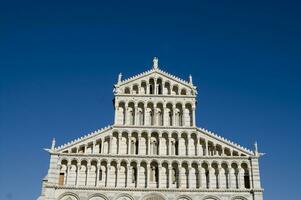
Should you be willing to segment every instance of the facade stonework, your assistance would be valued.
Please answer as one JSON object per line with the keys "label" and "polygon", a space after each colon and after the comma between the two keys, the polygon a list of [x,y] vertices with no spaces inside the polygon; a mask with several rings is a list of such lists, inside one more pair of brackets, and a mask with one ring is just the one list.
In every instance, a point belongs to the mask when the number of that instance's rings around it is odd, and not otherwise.
{"label": "facade stonework", "polygon": [[121,73],[114,88],[114,106],[115,112],[114,125],[106,127],[63,145],[56,147],[54,140],[51,148],[46,150],[50,153],[50,163],[47,176],[43,179],[42,192],[38,200],[263,200],[263,190],[260,183],[259,164],[258,160],[261,154],[257,151],[257,144],[253,152],[207,130],[196,126],[196,99],[197,91],[190,76],[188,81],[182,80],[159,69],[158,59],[154,57],[152,69],[131,78],[122,81]]}

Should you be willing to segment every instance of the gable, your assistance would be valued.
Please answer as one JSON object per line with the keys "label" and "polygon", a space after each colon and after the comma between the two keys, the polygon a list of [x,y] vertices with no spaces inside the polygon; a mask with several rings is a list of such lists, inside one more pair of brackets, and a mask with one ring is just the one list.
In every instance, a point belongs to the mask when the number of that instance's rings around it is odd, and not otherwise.
{"label": "gable", "polygon": [[197,95],[196,88],[191,82],[185,81],[181,79],[167,73],[159,69],[153,69],[133,77],[120,82],[115,85],[115,94],[143,94],[141,95],[149,94],[153,94],[156,86],[158,86],[158,90],[161,90],[161,94],[166,95]]}
{"label": "gable", "polygon": [[109,126],[89,134],[59,147],[54,150],[59,153],[74,153],[97,154],[119,154],[119,150],[123,154],[127,154],[129,150],[128,143],[129,140],[138,145],[136,148],[144,149],[140,151],[142,155],[147,155],[146,149],[148,144],[146,141],[149,139],[158,144],[157,146],[160,150],[162,154],[161,156],[169,156],[167,144],[168,144],[169,140],[178,141],[179,155],[185,156],[187,155],[192,156],[196,156],[195,152],[197,151],[199,156],[250,156],[254,155],[253,152],[243,147],[228,140],[202,128],[180,129],[138,129],[133,127],[123,128],[121,129],[117,126]]}

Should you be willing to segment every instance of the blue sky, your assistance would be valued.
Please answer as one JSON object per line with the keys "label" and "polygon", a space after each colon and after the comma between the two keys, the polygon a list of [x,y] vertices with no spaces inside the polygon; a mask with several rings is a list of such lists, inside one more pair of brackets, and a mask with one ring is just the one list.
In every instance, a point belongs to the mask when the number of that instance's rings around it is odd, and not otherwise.
{"label": "blue sky", "polygon": [[9,200],[29,200],[37,198],[41,189],[41,180],[47,173],[49,158],[43,148],[50,147],[52,137],[56,138],[59,145],[110,124],[113,122],[112,87],[121,71],[126,78],[149,69],[153,56],[158,56],[161,69],[185,79],[192,73],[194,82],[198,87],[197,125],[213,131],[252,150],[254,141],[257,140],[261,151],[267,153],[260,161],[261,175],[265,199],[281,200],[293,198],[300,195],[300,172],[301,164],[300,155],[301,73],[301,33],[299,3],[286,1],[207,1],[131,1],[127,2],[119,1],[87,1],[83,2],[73,1],[12,1],[8,4],[3,1],[0,6],[0,169],[0,199]]}

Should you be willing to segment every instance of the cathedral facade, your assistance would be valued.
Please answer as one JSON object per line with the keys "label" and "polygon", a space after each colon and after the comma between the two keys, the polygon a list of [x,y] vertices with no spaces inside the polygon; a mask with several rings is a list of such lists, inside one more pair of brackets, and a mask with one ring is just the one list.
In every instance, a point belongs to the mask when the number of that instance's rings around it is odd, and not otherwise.
{"label": "cathedral facade", "polygon": [[158,65],[158,59],[154,57],[152,69],[124,80],[120,74],[117,82],[114,86],[114,105],[115,115],[114,124],[101,129],[60,146],[56,146],[54,140],[50,149],[46,149],[50,155],[50,162],[48,172],[43,181],[41,194],[38,200],[263,200],[263,190],[261,186],[258,162],[260,155],[255,144],[255,151],[249,150],[205,129],[196,127],[196,103],[197,89],[193,84],[191,76],[185,81],[161,70]]}

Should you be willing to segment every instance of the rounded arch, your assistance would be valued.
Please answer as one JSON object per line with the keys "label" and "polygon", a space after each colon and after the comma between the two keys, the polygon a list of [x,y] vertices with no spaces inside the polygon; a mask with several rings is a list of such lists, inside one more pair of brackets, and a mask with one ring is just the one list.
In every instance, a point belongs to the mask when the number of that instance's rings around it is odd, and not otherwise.
{"label": "rounded arch", "polygon": [[242,196],[234,196],[236,197],[232,197],[231,200],[248,200],[248,199]]}
{"label": "rounded arch", "polygon": [[201,199],[204,200],[220,200],[218,197],[210,195],[206,196],[203,198]]}
{"label": "rounded arch", "polygon": [[192,200],[192,198],[186,195],[179,195],[177,198],[177,200]]}
{"label": "rounded arch", "polygon": [[109,200],[109,198],[102,194],[98,193],[94,194],[93,194],[88,197],[88,200]]}
{"label": "rounded arch", "polygon": [[118,195],[113,199],[116,200],[135,200],[134,197],[133,197],[130,195],[126,193],[122,193]]}
{"label": "rounded arch", "polygon": [[151,194],[147,194],[141,197],[140,200],[151,200],[155,198],[157,198],[154,200],[165,200],[168,198],[164,197],[166,196],[160,193],[149,193]]}
{"label": "rounded arch", "polygon": [[70,197],[71,199],[72,200],[80,200],[79,196],[77,194],[70,192],[66,192],[62,194],[61,194],[58,199],[61,200],[69,200]]}

